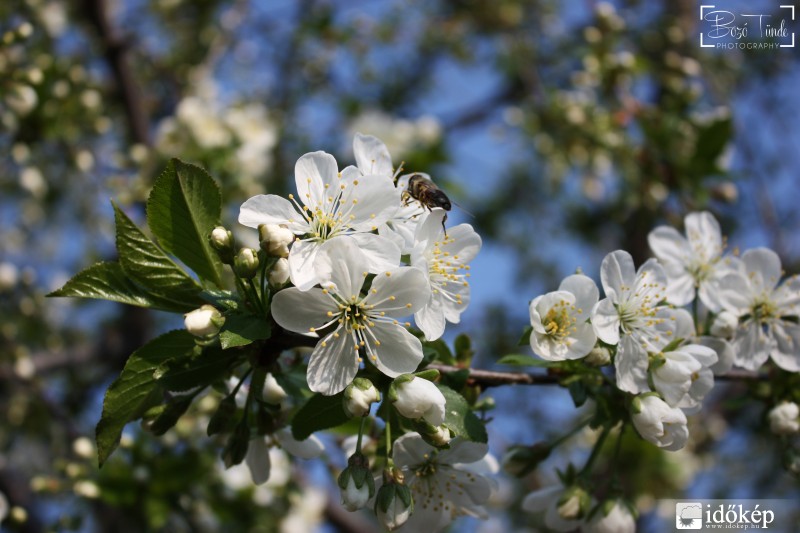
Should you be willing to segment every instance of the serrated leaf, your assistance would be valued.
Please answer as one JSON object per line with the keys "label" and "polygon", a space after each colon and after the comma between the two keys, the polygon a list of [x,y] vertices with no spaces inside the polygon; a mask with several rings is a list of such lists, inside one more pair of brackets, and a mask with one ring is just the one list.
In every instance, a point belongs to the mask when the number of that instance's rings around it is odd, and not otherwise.
{"label": "serrated leaf", "polygon": [[208,237],[215,226],[219,224],[221,212],[221,196],[218,185],[209,174],[199,167],[185,163],[177,159],[172,159],[156,181],[147,202],[147,218],[149,227],[163,248],[177,257],[202,278],[210,281],[218,286],[222,286],[221,277],[222,265],[217,255],[210,245]]}
{"label": "serrated leaf", "polygon": [[509,354],[502,357],[498,362],[498,364],[517,366],[547,367],[558,366],[557,362],[548,361],[536,358],[531,356],[518,354]]}
{"label": "serrated leaf", "polygon": [[345,412],[342,405],[343,399],[343,391],[333,396],[325,396],[317,393],[307,401],[294,416],[291,424],[293,437],[298,440],[303,440],[309,437],[314,432],[335,427],[346,422],[351,418]]}
{"label": "serrated leaf", "polygon": [[102,299],[142,307],[159,307],[148,296],[143,289],[131,281],[117,262],[100,262],[78,273],[61,288],[46,295],[50,297],[72,297],[98,299]]}
{"label": "serrated leaf", "polygon": [[[451,365],[455,364],[456,362],[449,347],[447,345],[441,338],[434,341],[423,341],[423,353],[430,353],[431,348],[435,353],[432,359],[444,364]],[[426,350],[427,347],[430,350]]]}
{"label": "serrated leaf", "polygon": [[143,411],[150,406],[148,399],[160,388],[153,375],[157,367],[169,359],[190,352],[195,344],[194,338],[186,330],[176,330],[167,333],[149,342],[134,352],[129,358],[121,374],[109,387],[105,395],[101,418],[96,427],[96,437],[99,463],[101,467],[118,445],[123,428],[127,423],[140,417]]}
{"label": "serrated leaf", "polygon": [[156,417],[149,426],[150,431],[155,435],[159,436],[165,433],[174,426],[178,421],[186,412],[193,402],[196,395],[192,394],[184,396],[172,398],[165,408],[163,412]]}
{"label": "serrated leaf", "polygon": [[248,314],[233,314],[226,316],[225,322],[219,336],[221,343],[223,349],[248,345],[257,340],[262,340],[269,339],[271,335],[271,327],[269,322],[263,318]]}
{"label": "serrated leaf", "polygon": [[200,354],[188,353],[170,359],[159,366],[154,373],[159,384],[168,390],[178,392],[207,386],[222,376],[235,363],[238,354],[220,349],[219,347],[210,346],[203,349]]}
{"label": "serrated leaf", "polygon": [[464,397],[454,390],[448,387],[441,385],[437,385],[444,396],[446,401],[445,414],[445,423],[456,435],[472,441],[486,443],[489,439],[484,425],[477,416],[473,413]]}
{"label": "serrated leaf", "polygon": [[202,288],[140,230],[116,205],[112,203],[115,212],[116,230],[116,243],[120,264],[124,272],[136,283],[145,288],[151,300],[157,303],[161,308],[181,312],[188,312],[201,306],[204,302],[200,296]]}

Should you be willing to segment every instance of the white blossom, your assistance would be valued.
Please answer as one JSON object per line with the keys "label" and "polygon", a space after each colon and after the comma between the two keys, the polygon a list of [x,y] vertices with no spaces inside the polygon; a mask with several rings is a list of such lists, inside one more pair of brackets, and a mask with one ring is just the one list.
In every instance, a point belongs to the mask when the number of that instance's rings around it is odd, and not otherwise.
{"label": "white blossom", "polygon": [[271,287],[275,288],[283,286],[290,278],[290,269],[288,260],[284,258],[279,258],[275,263],[269,273],[269,283]]}
{"label": "white blossom", "polygon": [[572,531],[578,528],[581,524],[581,520],[575,519],[564,519],[559,512],[559,503],[565,491],[564,487],[560,485],[551,485],[530,493],[522,500],[522,509],[527,512],[534,513],[544,512],[544,523],[549,529],[557,531]]}
{"label": "white blossom", "polygon": [[414,501],[414,510],[405,527],[409,531],[439,531],[460,516],[488,517],[483,505],[488,501],[494,487],[490,476],[498,471],[497,462],[489,455],[487,445],[468,441],[458,438],[451,440],[449,449],[439,450],[427,444],[418,433],[407,433],[395,441],[393,452],[394,462],[406,473],[405,482],[411,490]]}
{"label": "white blossom", "polygon": [[294,240],[294,234],[288,228],[275,224],[266,224],[259,226],[259,233],[261,248],[269,254],[276,257],[285,258],[289,257],[289,246]]}
{"label": "white blossom", "polygon": [[444,423],[446,401],[442,393],[433,382],[412,375],[410,379],[396,385],[395,390],[397,397],[393,402],[394,406],[402,416],[412,419],[418,419],[422,418],[434,426],[438,426]]}
{"label": "white blossom", "polygon": [[530,341],[531,347],[535,353],[544,359],[554,361],[583,358],[591,352],[597,340],[593,328],[588,322],[589,314],[598,301],[599,292],[594,281],[583,275],[577,274],[566,277],[559,286],[559,290],[538,297],[532,301],[529,307],[532,330]]}
{"label": "white blossom", "polygon": [[444,333],[446,322],[459,323],[461,315],[469,304],[470,295],[468,263],[472,261],[480,250],[482,241],[470,224],[463,224],[450,228],[445,235],[442,223],[443,218],[446,214],[444,210],[437,208],[421,217],[415,233],[415,245],[411,255],[411,265],[426,273],[430,289],[430,296],[427,304],[414,315],[416,324],[425,334],[427,340],[436,340]]}
{"label": "white blossom", "polygon": [[267,373],[264,384],[262,395],[264,401],[274,405],[278,405],[287,398],[287,393],[271,373]]}
{"label": "white blossom", "polygon": [[359,349],[364,349],[370,362],[386,375],[393,377],[414,371],[422,358],[422,348],[419,339],[412,335],[398,319],[413,313],[424,305],[428,298],[429,290],[424,274],[416,268],[402,267],[383,272],[374,279],[366,297],[360,294],[368,273],[368,261],[353,239],[338,239],[327,243],[320,259],[327,274],[322,290],[316,288],[305,292],[293,287],[280,291],[274,296],[271,307],[273,317],[280,326],[291,331],[318,336],[317,331],[332,327],[336,327],[316,344],[308,365],[307,378],[311,390],[328,395],[336,394],[353,381],[360,364]]}
{"label": "white blossom", "polygon": [[800,430],[800,409],[796,403],[792,402],[782,402],[770,410],[768,417],[771,431],[776,434],[781,435],[796,433]]}
{"label": "white blossom", "polygon": [[658,351],[674,338],[673,326],[676,310],[657,305],[665,298],[666,274],[656,260],[650,259],[637,270],[629,253],[619,250],[609,254],[604,258],[601,268],[601,279],[606,298],[598,302],[592,313],[592,325],[598,338],[607,344],[618,345],[615,361],[617,385],[620,389],[636,394],[647,390],[648,351]]}
{"label": "white blossom", "polygon": [[712,311],[719,311],[719,303],[715,296],[715,284],[731,267],[732,258],[723,258],[724,242],[718,222],[709,212],[696,212],[685,216],[686,238],[672,227],[662,226],[655,228],[647,237],[651,249],[664,267],[668,280],[666,295],[669,302],[678,306],[689,304],[694,300],[696,291],[703,304]]}
{"label": "white blossom", "polygon": [[800,371],[800,326],[797,322],[800,315],[800,277],[792,276],[779,285],[782,274],[780,259],[774,251],[764,248],[756,248],[745,252],[741,257],[740,268],[724,276],[720,283],[719,299],[724,310],[739,319],[731,342],[735,352],[735,365],[755,371],[770,358],[780,367],[791,372]]}
{"label": "white blossom", "polygon": [[686,415],[679,408],[671,407],[657,396],[648,394],[636,398],[634,403],[636,411],[632,414],[632,422],[641,437],[650,442],[669,451],[676,451],[684,447],[688,439],[688,432]]}
{"label": "white blossom", "polygon": [[301,441],[294,439],[289,428],[283,428],[271,436],[260,436],[250,440],[245,458],[245,463],[249,470],[253,483],[257,485],[263,484],[270,478],[272,461],[271,448],[276,445],[292,455],[304,459],[312,459],[320,456],[324,450],[324,445],[316,436],[312,435]]}
{"label": "white blossom", "polygon": [[636,521],[628,506],[616,500],[612,505],[603,505],[585,526],[581,527],[584,533],[635,533],[636,529]]}
{"label": "white blossom", "polygon": [[372,404],[380,401],[381,397],[380,393],[372,382],[363,378],[357,378],[345,389],[344,398],[344,409],[350,416],[357,417],[368,416]]}
{"label": "white blossom", "polygon": [[329,154],[320,151],[306,154],[297,161],[295,168],[295,181],[299,197],[289,196],[290,201],[275,195],[257,195],[246,201],[240,208],[239,223],[256,229],[262,224],[276,224],[285,226],[298,237],[292,246],[288,257],[292,282],[299,290],[307,290],[319,282],[324,276],[316,261],[320,248],[325,242],[347,238],[355,241],[368,260],[365,270],[376,273],[396,267],[400,259],[400,249],[391,241],[372,233],[396,212],[400,204],[399,196],[389,177],[377,175],[364,176],[354,167],[348,167],[340,173],[335,159]]}

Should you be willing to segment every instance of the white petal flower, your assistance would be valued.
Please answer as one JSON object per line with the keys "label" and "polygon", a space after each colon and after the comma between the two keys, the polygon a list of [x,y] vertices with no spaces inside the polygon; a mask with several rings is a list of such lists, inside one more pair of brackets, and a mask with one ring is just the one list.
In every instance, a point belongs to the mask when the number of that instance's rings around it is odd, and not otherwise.
{"label": "white petal flower", "polygon": [[412,419],[418,419],[422,418],[434,426],[438,426],[444,423],[446,401],[442,393],[434,383],[425,379],[416,377],[403,382],[396,386],[397,399],[392,403],[402,416]]}
{"label": "white petal flower", "polygon": [[622,503],[617,501],[606,511],[602,508],[593,516],[589,523],[582,528],[583,533],[635,533],[636,529],[636,521],[629,508]]}
{"label": "white petal flower", "polygon": [[550,529],[556,531],[572,531],[578,528],[581,524],[581,520],[574,520],[564,519],[560,514],[558,510],[559,506],[558,504],[565,490],[564,486],[558,485],[551,485],[530,493],[522,500],[522,509],[527,512],[534,513],[544,512],[544,521],[546,526]]}
{"label": "white petal flower", "polygon": [[[340,173],[335,159],[325,152],[312,152],[301,157],[294,168],[298,198],[289,195],[291,202],[274,195],[258,195],[247,200],[240,209],[239,222],[243,225],[256,228],[262,224],[278,224],[286,227],[299,238],[293,245],[288,257],[292,281],[299,290],[307,290],[319,282],[322,275],[317,269],[315,261],[321,245],[328,241],[360,234],[369,234],[392,217],[399,208],[400,197],[389,176],[363,176],[355,167],[349,167]],[[366,266],[369,271],[375,273],[397,265],[400,258],[400,251],[393,242],[382,238],[381,244],[373,246],[379,257]]]}
{"label": "white petal flower", "polygon": [[264,401],[274,405],[279,405],[283,400],[287,398],[287,393],[280,385],[272,374],[268,373],[266,376],[262,396]]}
{"label": "white petal flower", "polygon": [[422,216],[417,227],[414,249],[411,254],[411,265],[420,269],[426,273],[430,287],[430,298],[424,307],[415,314],[415,323],[425,334],[426,340],[436,340],[443,334],[446,322],[456,323],[460,322],[460,315],[468,305],[470,297],[469,276],[469,263],[478,254],[482,243],[480,238],[470,224],[461,224],[449,229],[445,237],[442,222],[445,211],[437,208]]}
{"label": "white petal flower", "polygon": [[648,236],[649,245],[654,254],[663,265],[669,280],[666,295],[670,303],[679,306],[687,305],[694,300],[696,288],[701,300],[705,306],[713,311],[719,310],[719,304],[715,296],[715,282],[731,268],[732,258],[722,258],[724,243],[718,222],[709,212],[698,212],[687,215],[685,219],[686,238],[671,227],[663,226],[655,228]]}
{"label": "white petal flower", "polygon": [[274,296],[271,307],[273,317],[280,326],[294,332],[317,335],[317,331],[336,326],[333,330],[317,343],[309,362],[307,376],[310,389],[330,396],[344,389],[355,377],[360,364],[359,349],[364,349],[371,363],[386,375],[393,377],[414,371],[422,358],[421,342],[410,333],[398,319],[413,313],[424,305],[429,295],[428,285],[422,272],[415,268],[403,267],[383,272],[375,277],[366,296],[361,293],[368,271],[368,261],[353,239],[339,239],[327,243],[322,250],[319,263],[324,274],[323,289],[313,289],[303,292],[296,288],[283,289]]}
{"label": "white petal flower", "polygon": [[414,501],[414,511],[407,523],[407,531],[439,531],[460,516],[475,516],[483,518],[487,516],[482,506],[488,501],[492,491],[492,484],[485,474],[496,474],[497,463],[493,463],[495,470],[488,472],[482,470],[488,451],[487,445],[463,440],[458,438],[452,440],[448,450],[439,450],[429,445],[416,433],[406,433],[394,443],[393,458],[397,466],[406,472],[405,481],[412,493]]}
{"label": "white petal flower", "polygon": [[274,434],[275,439],[282,448],[292,455],[304,459],[312,459],[321,456],[324,451],[324,446],[320,439],[314,435],[309,436],[306,440],[299,441],[294,438],[289,428],[282,428]]}
{"label": "white petal flower", "polygon": [[654,395],[647,395],[637,398],[641,412],[632,414],[632,423],[642,438],[660,447],[670,451],[676,451],[684,447],[688,438],[687,420],[685,414],[678,408],[671,407],[661,399]]}
{"label": "white petal flower", "polygon": [[796,403],[792,402],[782,402],[771,410],[768,415],[771,431],[776,434],[781,435],[796,433],[800,430],[800,409]]}
{"label": "white petal flower", "polygon": [[555,361],[584,358],[593,348],[596,342],[596,336],[592,327],[588,322],[589,313],[598,301],[599,292],[593,280],[583,275],[575,274],[563,280],[558,290],[535,298],[530,305],[530,319],[533,330],[529,341],[534,352],[544,359]]}
{"label": "white petal flower", "polygon": [[754,371],[770,358],[780,367],[791,372],[800,371],[800,326],[797,322],[800,311],[800,277],[794,275],[778,285],[782,273],[780,259],[774,251],[764,248],[755,248],[744,253],[738,270],[727,274],[720,280],[718,297],[723,309],[739,319],[731,343],[735,352],[735,365]]}

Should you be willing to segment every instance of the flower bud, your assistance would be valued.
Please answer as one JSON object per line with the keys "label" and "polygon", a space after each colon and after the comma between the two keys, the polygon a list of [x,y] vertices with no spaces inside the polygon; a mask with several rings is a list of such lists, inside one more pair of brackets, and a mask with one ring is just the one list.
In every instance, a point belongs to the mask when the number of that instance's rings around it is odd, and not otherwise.
{"label": "flower bud", "polygon": [[218,226],[214,228],[209,236],[209,241],[211,245],[217,252],[222,262],[226,264],[230,264],[233,262],[234,254],[234,241],[232,233],[221,226]]}
{"label": "flower bud", "polygon": [[710,335],[721,338],[730,338],[734,333],[738,324],[738,317],[727,311],[721,311],[715,318],[710,328]]}
{"label": "flower bud", "polygon": [[346,413],[352,417],[359,416],[363,417],[368,415],[370,410],[371,404],[380,401],[381,396],[378,390],[370,380],[363,378],[355,378],[353,382],[345,389],[343,399],[343,406]]}
{"label": "flower bud", "polygon": [[261,224],[258,228],[259,232],[261,249],[271,256],[284,258],[288,257],[289,251],[289,246],[294,240],[294,235],[288,228],[275,224]]}
{"label": "flower bud", "polygon": [[779,435],[788,435],[800,431],[800,409],[796,403],[792,402],[782,402],[771,410],[768,416],[770,424],[770,428],[773,433]]}
{"label": "flower bud", "polygon": [[262,395],[263,400],[267,403],[274,405],[278,405],[287,397],[287,393],[278,383],[275,378],[271,373],[267,373],[265,380]]}
{"label": "flower bud", "polygon": [[403,525],[411,515],[413,502],[411,492],[406,485],[397,482],[390,477],[384,474],[384,483],[378,491],[375,503],[375,512],[378,519],[385,527],[391,531]]}
{"label": "flower bud", "polygon": [[250,248],[242,248],[236,256],[234,260],[234,270],[237,276],[244,279],[251,279],[256,275],[259,264],[259,260],[256,251]]}
{"label": "flower bud", "polygon": [[397,377],[390,392],[390,397],[395,407],[402,416],[411,419],[423,419],[434,426],[438,426],[444,423],[445,413],[445,398],[435,384],[425,379],[408,375]]}
{"label": "flower bud", "polygon": [[288,260],[284,258],[279,258],[273,266],[269,274],[269,283],[271,287],[276,288],[283,286],[288,280],[290,276],[290,272]]}
{"label": "flower bud", "polygon": [[588,493],[580,487],[574,486],[565,491],[559,499],[557,505],[557,510],[560,517],[566,520],[575,520],[583,518],[588,512],[591,505],[591,499]]}
{"label": "flower bud", "polygon": [[363,508],[374,495],[375,491],[374,480],[369,468],[369,463],[365,456],[360,453],[356,452],[348,459],[348,465],[340,475],[338,479],[338,484],[341,490],[342,502],[346,509],[351,512]]}
{"label": "flower bud", "polygon": [[536,469],[540,463],[547,459],[550,455],[552,450],[551,446],[544,442],[540,442],[530,446],[516,445],[510,447],[503,458],[502,465],[504,470],[509,474],[516,477],[521,477],[526,475]]}
{"label": "flower bud", "polygon": [[590,533],[635,533],[636,529],[636,519],[630,508],[623,502],[612,500],[608,500],[602,503],[599,508],[593,515],[587,524],[581,528],[583,532]]}
{"label": "flower bud", "polygon": [[604,366],[610,364],[611,360],[611,354],[607,347],[600,346],[595,346],[584,359],[586,363],[596,367]]}
{"label": "flower bud", "polygon": [[185,328],[193,335],[199,337],[210,337],[218,333],[225,320],[217,309],[207,304],[184,315]]}

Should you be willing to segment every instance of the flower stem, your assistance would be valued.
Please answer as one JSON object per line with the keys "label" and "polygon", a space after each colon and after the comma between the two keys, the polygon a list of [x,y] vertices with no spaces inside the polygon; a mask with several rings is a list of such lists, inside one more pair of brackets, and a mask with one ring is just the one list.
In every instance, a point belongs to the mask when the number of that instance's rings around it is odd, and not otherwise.
{"label": "flower stem", "polygon": [[251,277],[248,281],[249,286],[251,290],[252,295],[252,299],[257,308],[263,316],[264,312],[264,306],[262,301],[259,295],[258,290],[252,278]]}
{"label": "flower stem", "polygon": [[235,396],[238,392],[244,382],[253,370],[253,369],[252,365],[242,376],[240,380],[233,390],[229,395],[230,396]]}
{"label": "flower stem", "polygon": [[385,428],[385,436],[386,464],[387,468],[392,467],[393,463],[391,456],[391,428],[389,420],[387,418]]}
{"label": "flower stem", "polygon": [[356,453],[361,453],[362,437],[365,423],[367,416],[363,416],[361,420],[359,430],[356,448]]}
{"label": "flower stem", "polygon": [[599,455],[601,449],[607,437],[610,432],[610,428],[604,427],[594,446],[590,455],[585,465],[581,471],[581,476],[583,477],[588,476],[594,463]]}

